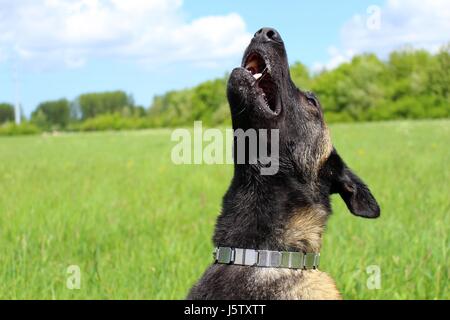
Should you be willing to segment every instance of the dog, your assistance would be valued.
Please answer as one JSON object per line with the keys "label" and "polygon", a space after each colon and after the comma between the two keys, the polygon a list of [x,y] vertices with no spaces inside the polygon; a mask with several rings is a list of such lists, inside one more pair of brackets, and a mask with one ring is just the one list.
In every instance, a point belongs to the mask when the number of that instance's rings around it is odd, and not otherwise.
{"label": "dog", "polygon": [[317,269],[323,231],[331,212],[330,195],[339,193],[351,213],[357,216],[376,219],[380,214],[380,208],[372,193],[360,178],[347,166],[333,146],[319,100],[313,93],[303,91],[297,88],[291,79],[285,45],[279,33],[273,28],[263,28],[256,32],[244,54],[241,67],[234,69],[230,75],[227,87],[227,96],[231,111],[233,130],[264,129],[268,130],[277,129],[279,133],[279,169],[274,175],[261,175],[259,170],[263,164],[235,163],[233,179],[223,199],[222,211],[217,220],[213,240],[216,247],[215,260],[189,292],[187,299],[215,300],[224,299],[248,300],[253,299],[342,299],[332,277]]}

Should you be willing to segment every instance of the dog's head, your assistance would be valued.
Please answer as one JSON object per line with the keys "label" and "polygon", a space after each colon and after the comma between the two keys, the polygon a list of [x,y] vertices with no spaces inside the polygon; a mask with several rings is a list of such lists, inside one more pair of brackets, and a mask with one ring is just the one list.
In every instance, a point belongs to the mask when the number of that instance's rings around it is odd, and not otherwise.
{"label": "dog's head", "polygon": [[376,201],[367,187],[344,163],[332,145],[328,129],[325,123],[321,106],[316,96],[312,93],[299,90],[291,80],[288,61],[284,43],[280,35],[274,28],[263,28],[256,32],[244,54],[241,67],[234,69],[229,78],[227,93],[232,116],[233,128],[246,130],[251,129],[279,129],[279,148],[280,174],[297,176],[301,183],[313,183],[321,188],[320,193],[339,193],[347,205],[350,211],[356,215],[373,218],[379,216],[380,210]]}

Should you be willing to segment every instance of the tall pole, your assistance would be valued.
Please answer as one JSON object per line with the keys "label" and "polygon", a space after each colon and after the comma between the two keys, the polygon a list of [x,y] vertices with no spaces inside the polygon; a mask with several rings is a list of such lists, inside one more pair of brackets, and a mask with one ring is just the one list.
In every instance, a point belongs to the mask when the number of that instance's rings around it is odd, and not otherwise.
{"label": "tall pole", "polygon": [[20,97],[20,90],[19,81],[18,70],[17,61],[13,61],[13,80],[14,84],[15,100],[15,123],[20,126],[21,120]]}

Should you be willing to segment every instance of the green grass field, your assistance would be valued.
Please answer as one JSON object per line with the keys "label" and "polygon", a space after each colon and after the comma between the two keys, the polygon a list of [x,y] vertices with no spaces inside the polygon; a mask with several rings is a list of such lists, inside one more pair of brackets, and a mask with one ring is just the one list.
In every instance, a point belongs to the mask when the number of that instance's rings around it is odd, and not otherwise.
{"label": "green grass field", "polygon": [[[0,137],[0,299],[182,299],[211,261],[213,226],[220,207],[220,202],[232,176],[232,167],[228,165],[173,165],[170,160],[171,143],[169,130],[68,134],[58,136]],[[448,258],[450,219],[450,120],[435,121],[397,122],[331,125],[334,144],[348,164],[368,183],[382,208],[382,217],[377,220],[366,220],[352,216],[339,197],[333,197],[334,213],[329,222],[322,251],[321,269],[332,275],[345,299],[449,299],[449,263]],[[67,267],[77,264],[81,270],[81,289],[71,291],[66,287]],[[369,265],[378,265],[381,271],[381,289],[369,290],[366,283],[370,275],[365,271]]]}

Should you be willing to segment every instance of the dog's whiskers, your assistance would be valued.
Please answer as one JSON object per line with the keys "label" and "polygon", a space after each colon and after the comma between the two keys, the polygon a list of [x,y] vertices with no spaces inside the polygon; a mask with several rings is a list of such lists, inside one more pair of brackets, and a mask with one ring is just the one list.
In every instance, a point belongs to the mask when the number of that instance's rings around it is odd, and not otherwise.
{"label": "dog's whiskers", "polygon": [[248,107],[244,106],[244,108],[241,108],[243,109],[238,112],[238,113],[232,115],[237,116],[238,116],[242,114],[246,109]]}

